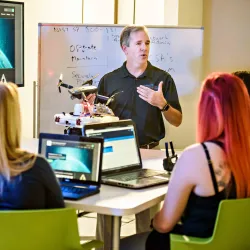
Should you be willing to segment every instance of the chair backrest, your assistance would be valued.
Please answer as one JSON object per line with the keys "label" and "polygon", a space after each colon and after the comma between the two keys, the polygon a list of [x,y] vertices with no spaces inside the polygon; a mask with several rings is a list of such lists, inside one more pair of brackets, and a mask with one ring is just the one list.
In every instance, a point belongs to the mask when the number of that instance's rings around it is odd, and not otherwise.
{"label": "chair backrest", "polygon": [[80,240],[78,231],[76,209],[64,208],[62,209],[32,210],[21,211],[0,211],[0,249],[7,250],[57,250],[80,249]]}
{"label": "chair backrest", "polygon": [[220,249],[250,249],[250,198],[246,198],[248,199],[223,200],[220,204],[217,217],[214,231],[213,236],[213,243]]}

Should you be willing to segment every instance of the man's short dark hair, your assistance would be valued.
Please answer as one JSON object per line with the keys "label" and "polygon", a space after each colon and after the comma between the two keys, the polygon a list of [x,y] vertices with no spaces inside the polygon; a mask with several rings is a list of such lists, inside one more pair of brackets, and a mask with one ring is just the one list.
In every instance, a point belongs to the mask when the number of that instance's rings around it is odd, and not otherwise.
{"label": "man's short dark hair", "polygon": [[147,28],[144,26],[140,26],[132,25],[130,26],[126,26],[122,31],[120,37],[120,46],[122,47],[124,45],[128,47],[129,47],[130,41],[130,37],[131,33],[142,31],[145,31],[143,32],[148,33]]}
{"label": "man's short dark hair", "polygon": [[249,95],[250,97],[250,71],[244,70],[246,71],[237,71],[233,72],[233,74],[240,78],[245,84],[247,88]]}

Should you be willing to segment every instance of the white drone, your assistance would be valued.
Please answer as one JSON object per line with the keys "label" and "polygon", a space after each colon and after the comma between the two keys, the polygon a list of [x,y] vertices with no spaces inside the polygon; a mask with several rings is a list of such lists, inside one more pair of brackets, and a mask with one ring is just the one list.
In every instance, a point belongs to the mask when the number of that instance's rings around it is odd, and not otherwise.
{"label": "white drone", "polygon": [[[118,121],[119,119],[118,117],[114,116],[113,111],[109,108],[109,104],[113,101],[116,95],[122,92],[118,92],[109,97],[97,94],[98,88],[92,85],[94,80],[98,75],[97,75],[83,83],[80,87],[73,87],[73,86],[63,82],[63,76],[61,73],[57,86],[60,94],[61,92],[61,87],[67,88],[72,100],[76,98],[83,101],[82,103],[76,104],[75,103],[74,112],[57,114],[54,115],[54,120],[56,124],[61,125],[72,128],[82,128],[87,123],[92,123],[109,122]],[[92,105],[90,105],[86,97],[90,94],[96,94],[97,98],[107,103],[103,104],[99,103]]]}

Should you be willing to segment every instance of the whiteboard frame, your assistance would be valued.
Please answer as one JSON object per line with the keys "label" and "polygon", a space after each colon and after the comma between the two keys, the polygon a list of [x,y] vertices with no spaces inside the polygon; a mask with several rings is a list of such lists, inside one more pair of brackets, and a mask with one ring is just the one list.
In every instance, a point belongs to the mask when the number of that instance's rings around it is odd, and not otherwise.
{"label": "whiteboard frame", "polygon": [[[125,27],[129,25],[134,26],[144,26],[150,28],[172,28],[179,29],[177,28],[184,29],[204,29],[204,27],[202,26],[178,26],[156,25],[148,25],[124,24],[89,24],[83,23],[85,24],[73,23],[70,24],[66,23],[38,23],[39,28],[40,27],[45,26],[83,26],[102,27]],[[40,33],[40,30],[39,31]]]}

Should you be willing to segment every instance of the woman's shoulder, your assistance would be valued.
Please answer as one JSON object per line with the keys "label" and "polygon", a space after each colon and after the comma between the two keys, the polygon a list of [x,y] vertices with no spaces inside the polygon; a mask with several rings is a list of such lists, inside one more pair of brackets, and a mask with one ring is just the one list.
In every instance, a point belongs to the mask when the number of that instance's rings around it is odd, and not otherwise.
{"label": "woman's shoulder", "polygon": [[43,171],[47,171],[51,170],[51,167],[47,160],[42,156],[41,155],[37,155],[36,158],[36,160],[35,160],[33,168],[37,170]]}
{"label": "woman's shoulder", "polygon": [[[185,148],[182,152],[177,162],[176,166],[178,169],[182,169],[179,171],[184,171],[189,172],[193,170],[194,167],[195,169],[197,165],[200,165],[201,162],[203,162],[203,155],[202,148],[201,144],[197,143],[195,144],[193,144]],[[198,164],[195,163],[200,163]]]}
{"label": "woman's shoulder", "polygon": [[205,147],[209,150],[221,152],[223,151],[221,146],[218,144],[213,142],[207,141],[209,142],[200,143],[196,143],[191,145],[184,149],[182,155],[187,155],[191,157],[194,156],[196,156],[195,159],[200,156],[204,156],[204,146],[201,144],[205,144]]}
{"label": "woman's shoulder", "polygon": [[[197,143],[187,147],[182,153],[180,157],[180,159],[186,167],[191,168],[197,168],[197,166],[207,165],[207,161],[206,154],[203,147],[201,143]],[[213,160],[222,159],[224,158],[224,153],[221,147],[216,144],[212,142],[206,142],[204,143],[208,151],[210,156]]]}
{"label": "woman's shoulder", "polygon": [[44,165],[42,164],[46,165],[49,164],[47,160],[42,156],[38,154],[37,156],[36,154],[36,159],[35,164]]}
{"label": "woman's shoulder", "polygon": [[194,144],[193,144],[189,146],[184,149],[181,155],[183,157],[191,157],[200,155],[202,151],[202,147],[200,143],[196,143]]}

